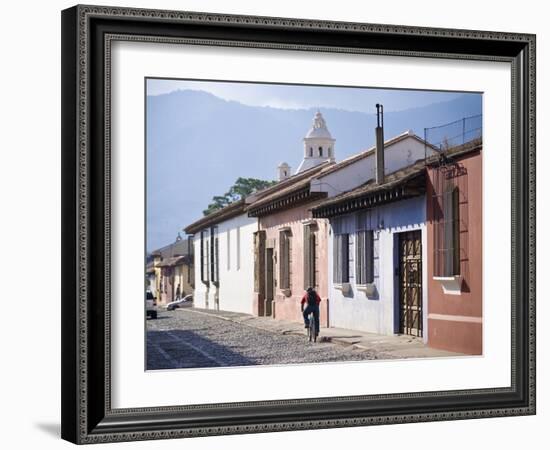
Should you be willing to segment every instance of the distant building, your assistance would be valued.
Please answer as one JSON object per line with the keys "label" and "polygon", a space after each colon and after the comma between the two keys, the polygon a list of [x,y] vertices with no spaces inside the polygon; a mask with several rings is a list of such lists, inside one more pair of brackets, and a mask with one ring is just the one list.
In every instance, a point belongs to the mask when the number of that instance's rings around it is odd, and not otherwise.
{"label": "distant building", "polygon": [[291,175],[291,167],[286,162],[282,162],[277,168],[277,179],[278,181],[282,181],[290,177]]}
{"label": "distant building", "polygon": [[179,296],[180,298],[193,293],[194,277],[194,262],[192,242],[187,239],[183,239],[178,236],[177,240],[173,243],[151,252],[148,258],[146,269],[146,274],[148,289],[152,291],[156,298],[158,303],[163,305],[174,301]]}

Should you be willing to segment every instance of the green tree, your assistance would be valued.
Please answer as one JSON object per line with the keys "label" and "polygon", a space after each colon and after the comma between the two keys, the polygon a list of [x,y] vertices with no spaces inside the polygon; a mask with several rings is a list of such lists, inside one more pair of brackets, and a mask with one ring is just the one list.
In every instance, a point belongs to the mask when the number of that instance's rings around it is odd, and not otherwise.
{"label": "green tree", "polygon": [[210,214],[215,211],[220,209],[253,193],[260,190],[271,186],[276,183],[276,181],[264,180],[253,178],[247,178],[239,177],[236,181],[234,185],[230,187],[229,191],[222,196],[214,196],[211,202],[203,213],[205,216]]}

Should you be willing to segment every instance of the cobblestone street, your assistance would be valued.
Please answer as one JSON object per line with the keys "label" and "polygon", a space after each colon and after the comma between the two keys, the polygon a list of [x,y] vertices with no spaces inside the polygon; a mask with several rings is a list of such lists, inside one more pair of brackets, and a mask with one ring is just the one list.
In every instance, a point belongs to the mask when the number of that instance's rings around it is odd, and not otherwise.
{"label": "cobblestone street", "polygon": [[303,336],[272,332],[211,316],[189,309],[181,309],[173,311],[159,311],[157,320],[147,320],[147,369],[195,368],[206,367],[239,366],[274,364],[311,363],[377,359],[376,352],[327,342],[308,343],[305,331]]}

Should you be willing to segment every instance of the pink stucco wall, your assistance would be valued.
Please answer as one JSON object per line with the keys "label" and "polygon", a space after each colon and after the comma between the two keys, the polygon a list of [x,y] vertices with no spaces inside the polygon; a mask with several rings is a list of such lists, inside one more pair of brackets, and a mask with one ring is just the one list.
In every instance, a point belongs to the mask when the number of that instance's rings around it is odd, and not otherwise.
{"label": "pink stucco wall", "polygon": [[434,237],[433,206],[431,200],[434,191],[432,186],[433,170],[428,170],[427,197],[428,265],[428,344],[436,348],[476,355],[482,354],[482,282],[483,276],[482,253],[482,219],[483,215],[482,204],[482,153],[478,151],[459,159],[458,164],[467,174],[465,181],[461,187],[467,196],[466,200],[461,200],[460,212],[461,218],[460,264],[463,277],[460,295],[450,295],[443,293],[441,284],[433,278],[434,272]]}
{"label": "pink stucco wall", "polygon": [[[272,242],[276,257],[276,263],[274,268],[276,283],[274,305],[274,318],[279,319],[289,320],[298,322],[302,320],[300,305],[300,301],[304,293],[304,221],[311,219],[311,214],[308,209],[314,207],[314,202],[301,205],[259,218],[260,229],[266,231],[266,242]],[[320,310],[321,326],[329,326],[328,303],[328,256],[327,252],[328,234],[328,221],[324,219],[316,219],[316,289],[322,300]],[[280,229],[289,226],[292,235],[291,244],[290,296],[286,296],[281,290],[279,280],[280,273],[279,264],[279,237]]]}

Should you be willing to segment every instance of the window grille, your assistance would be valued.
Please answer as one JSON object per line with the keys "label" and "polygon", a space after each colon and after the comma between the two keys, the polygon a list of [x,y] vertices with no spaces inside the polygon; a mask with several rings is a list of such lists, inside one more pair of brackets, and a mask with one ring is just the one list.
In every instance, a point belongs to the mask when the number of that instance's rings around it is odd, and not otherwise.
{"label": "window grille", "polygon": [[279,244],[280,247],[279,252],[280,280],[280,289],[290,289],[291,285],[290,280],[291,252],[291,236],[289,231],[280,231]]}
{"label": "window grille", "polygon": [[201,281],[206,284],[209,280],[209,250],[207,233],[206,229],[201,232],[201,244],[200,248],[201,252]]}
{"label": "window grille", "polygon": [[214,284],[219,282],[219,251],[217,227],[211,227],[211,233],[210,240],[211,248],[210,255],[211,253],[210,266],[211,271],[210,278]]}
{"label": "window grille", "polygon": [[461,275],[461,204],[464,197],[459,185],[461,176],[465,176],[465,172],[461,171],[457,165],[445,165],[434,169],[433,174],[433,196],[432,200],[434,228],[434,275],[444,277]]}
{"label": "window grille", "polygon": [[372,230],[358,230],[356,236],[357,241],[356,244],[356,284],[363,285],[369,283],[373,283],[374,279],[374,253],[373,248],[374,242]]}
{"label": "window grille", "polygon": [[343,234],[338,234],[334,235],[333,244],[333,267],[334,271],[333,276],[334,283],[342,283],[349,282],[349,234],[345,233]]}
{"label": "window grille", "polygon": [[304,289],[311,287],[316,287],[316,236],[314,228],[315,225],[309,224],[304,226]]}
{"label": "window grille", "polygon": [[356,284],[363,285],[374,282],[374,232],[371,228],[370,219],[370,211],[357,213],[357,216],[355,241]]}

